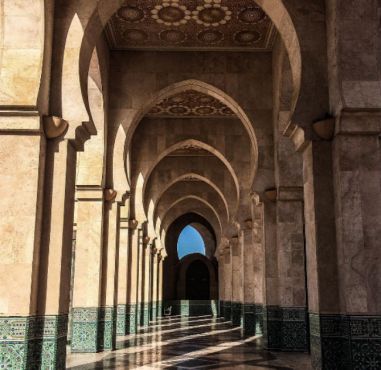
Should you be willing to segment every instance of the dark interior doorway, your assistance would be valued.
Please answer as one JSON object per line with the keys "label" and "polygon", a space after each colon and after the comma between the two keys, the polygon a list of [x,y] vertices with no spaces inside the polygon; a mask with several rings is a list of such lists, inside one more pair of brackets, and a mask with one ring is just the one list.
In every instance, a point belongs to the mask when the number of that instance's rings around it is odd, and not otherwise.
{"label": "dark interior doorway", "polygon": [[200,260],[196,260],[190,264],[186,272],[186,300],[210,300],[210,276],[208,268],[205,263]]}

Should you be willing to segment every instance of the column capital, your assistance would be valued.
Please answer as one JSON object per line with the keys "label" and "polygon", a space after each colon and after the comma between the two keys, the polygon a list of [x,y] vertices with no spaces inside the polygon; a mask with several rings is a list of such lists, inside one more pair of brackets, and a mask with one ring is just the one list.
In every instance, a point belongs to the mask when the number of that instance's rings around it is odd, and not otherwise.
{"label": "column capital", "polygon": [[149,236],[144,236],[142,240],[143,241],[143,245],[146,249],[149,245],[149,243],[151,239]]}
{"label": "column capital", "polygon": [[267,199],[268,200],[272,202],[276,202],[278,194],[278,190],[274,187],[275,188],[269,188],[264,191],[264,193]]}
{"label": "column capital", "polygon": [[104,189],[104,197],[106,201],[111,203],[115,201],[117,195],[117,191],[113,190],[114,189],[106,188],[108,189]]}
{"label": "column capital", "polygon": [[239,244],[239,237],[240,236],[236,235],[232,237],[231,236],[229,243],[230,241],[230,245],[233,247],[237,247]]}
{"label": "column capital", "polygon": [[136,230],[138,226],[138,221],[135,219],[130,219],[129,222],[129,228],[132,230]]}
{"label": "column capital", "polygon": [[55,139],[60,137],[64,135],[68,128],[69,124],[67,121],[60,117],[54,116],[44,116],[43,119],[43,126],[46,138],[49,139]]}

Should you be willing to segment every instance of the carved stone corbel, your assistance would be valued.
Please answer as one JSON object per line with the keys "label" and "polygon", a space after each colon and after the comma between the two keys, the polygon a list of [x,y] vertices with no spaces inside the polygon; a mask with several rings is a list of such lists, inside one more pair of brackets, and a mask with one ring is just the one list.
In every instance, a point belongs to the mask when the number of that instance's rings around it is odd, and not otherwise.
{"label": "carved stone corbel", "polygon": [[244,221],[245,228],[249,230],[253,228],[253,222],[251,218]]}
{"label": "carved stone corbel", "polygon": [[138,221],[135,219],[130,219],[129,222],[129,228],[132,230],[136,230],[136,229],[138,225]]}
{"label": "carved stone corbel", "polygon": [[116,191],[112,189],[105,189],[104,192],[104,196],[106,201],[109,202],[113,202],[115,199],[117,195],[117,191]]}
{"label": "carved stone corbel", "polygon": [[270,201],[275,202],[277,199],[277,189],[275,188],[272,188],[265,190],[265,193],[264,191],[266,198]]}
{"label": "carved stone corbel", "polygon": [[328,119],[321,120],[313,123],[313,129],[314,131],[321,139],[330,141],[331,139],[332,141],[335,131],[335,118],[326,118]]}
{"label": "carved stone corbel", "polygon": [[48,139],[54,139],[59,137],[63,135],[66,131],[69,125],[69,123],[65,120],[59,117],[53,116],[44,116],[43,119],[43,125],[45,134]]}
{"label": "carved stone corbel", "polygon": [[149,236],[145,236],[144,238],[143,236],[143,245],[146,246],[148,245],[151,238]]}

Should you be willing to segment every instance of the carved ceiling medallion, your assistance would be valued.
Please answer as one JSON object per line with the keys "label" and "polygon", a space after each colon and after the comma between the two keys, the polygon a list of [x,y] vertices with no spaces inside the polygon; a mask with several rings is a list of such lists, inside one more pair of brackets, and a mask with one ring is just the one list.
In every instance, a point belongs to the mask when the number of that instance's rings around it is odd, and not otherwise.
{"label": "carved ceiling medallion", "polygon": [[141,49],[150,50],[161,50],[179,48],[194,50],[271,50],[274,42],[276,31],[271,21],[257,4],[252,0],[147,0],[143,1],[131,0],[119,9],[107,25],[106,32],[111,48],[119,50]]}
{"label": "carved ceiling medallion", "polygon": [[147,116],[151,118],[162,118],[166,117],[173,118],[182,117],[182,118],[205,117],[234,118],[235,116],[234,112],[228,107],[220,101],[212,96],[204,94],[194,90],[188,90],[165,99],[157,104],[148,112]]}

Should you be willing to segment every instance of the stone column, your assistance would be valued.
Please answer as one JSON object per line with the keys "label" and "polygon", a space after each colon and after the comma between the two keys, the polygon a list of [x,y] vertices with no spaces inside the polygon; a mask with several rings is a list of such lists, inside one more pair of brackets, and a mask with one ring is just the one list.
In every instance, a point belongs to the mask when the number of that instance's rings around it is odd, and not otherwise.
{"label": "stone column", "polygon": [[102,308],[102,270],[104,227],[104,192],[102,188],[98,187],[77,187],[76,197],[77,199],[77,222],[76,245],[74,267],[74,274],[72,310],[72,335],[71,348],[72,352],[99,352],[103,347],[103,335],[101,306]]}
{"label": "stone column", "polygon": [[230,239],[231,262],[232,274],[232,322],[233,326],[240,326],[242,322],[242,303],[243,299],[242,270],[242,251],[243,237],[241,232],[240,235],[234,237]]}
{"label": "stone column", "polygon": [[128,334],[128,319],[127,319],[129,296],[128,292],[129,270],[131,267],[129,264],[129,222],[128,218],[129,214],[128,202],[126,205],[121,205],[120,208],[119,233],[119,239],[118,272],[118,285],[117,308],[117,335],[124,336]]}
{"label": "stone column", "polygon": [[134,334],[137,332],[138,318],[138,300],[139,282],[138,278],[139,258],[139,253],[138,249],[139,243],[139,230],[137,230],[138,222],[133,219],[129,219],[129,231],[128,254],[127,273],[128,271],[127,280],[127,287],[128,299],[126,309],[126,322],[127,334]]}
{"label": "stone column", "polygon": [[224,294],[225,298],[224,303],[224,317],[226,321],[231,321],[232,311],[232,280],[231,253],[229,244],[225,245],[223,250],[224,254],[223,258],[224,272]]}
{"label": "stone column", "polygon": [[255,313],[255,334],[258,335],[263,334],[263,318],[265,303],[265,256],[264,233],[264,210],[263,203],[258,199],[260,198],[256,196],[252,198],[252,213],[253,225],[252,230],[253,252],[253,271],[254,291]]}
{"label": "stone column", "polygon": [[308,338],[306,296],[304,227],[303,206],[303,189],[296,187],[279,187],[277,193],[277,239],[279,295],[279,306],[271,308],[274,310],[271,315],[279,317],[281,328],[279,342],[279,349],[287,351],[308,351]]}
{"label": "stone column", "polygon": [[219,307],[218,316],[220,317],[224,317],[224,311],[225,291],[225,285],[224,264],[224,251],[222,250],[221,249],[218,255],[218,273],[219,293]]}
{"label": "stone column", "polygon": [[265,199],[263,204],[264,236],[263,240],[265,257],[264,256],[265,274],[265,295],[263,311],[263,331],[265,346],[267,348],[280,348],[280,342],[281,320],[279,316],[279,289],[277,244],[276,209],[276,202],[268,199]]}
{"label": "stone column", "polygon": [[145,252],[143,242],[143,230],[140,228],[138,228],[137,233],[137,237],[138,259],[138,277],[137,284],[138,282],[137,293],[137,326],[144,326],[144,285],[145,287],[144,280],[144,274],[145,268],[144,264],[145,256]]}
{"label": "stone column", "polygon": [[158,260],[158,303],[157,307],[158,317],[162,317],[163,315],[163,267],[164,259],[161,251],[159,251]]}
{"label": "stone column", "polygon": [[157,316],[158,294],[158,252],[156,248],[154,248],[156,247],[152,248],[152,255],[151,259],[152,265],[152,277],[151,281],[152,287],[151,286],[152,297],[151,316],[152,320],[156,320]]}
{"label": "stone column", "polygon": [[39,263],[40,273],[38,284],[38,315],[45,317],[39,324],[47,340],[43,337],[41,360],[41,368],[52,366],[59,369],[64,369],[67,337],[67,326],[70,301],[70,292],[72,245],[74,214],[75,179],[76,167],[76,151],[71,141],[58,138],[48,141],[47,145],[44,196],[43,226],[41,242],[41,247]]}
{"label": "stone column", "polygon": [[343,111],[336,121],[336,134],[333,143],[327,140],[315,140],[311,142],[304,153],[305,163],[305,172],[308,284],[311,338],[311,352],[314,369],[340,368],[357,369],[377,368],[381,366],[379,329],[381,321],[380,283],[381,279],[380,264],[381,204],[380,192],[381,188],[380,112],[359,111]]}
{"label": "stone column", "polygon": [[[313,366],[318,369],[330,368],[323,364],[328,360],[327,364],[332,361],[332,368],[341,368],[340,362],[346,357],[342,350],[343,334],[340,312],[339,291],[338,261],[336,243],[335,212],[333,178],[332,145],[330,141],[311,141],[307,146],[303,154],[306,243],[308,293],[308,302],[309,310],[311,354]],[[332,314],[337,316],[327,316],[323,314]],[[327,358],[333,355],[331,361]]]}
{"label": "stone column", "polygon": [[253,221],[248,219],[245,223],[242,231],[243,247],[241,252],[242,254],[242,268],[243,290],[243,328],[244,334],[248,336],[255,335],[255,308],[254,285],[254,265],[253,267],[254,259],[253,232],[252,233]]}
{"label": "stone column", "polygon": [[151,245],[149,244],[150,238],[144,235],[142,242],[142,260],[141,264],[142,268],[142,278],[141,282],[142,286],[141,314],[141,326],[146,327],[149,325],[150,296],[150,269],[151,249]]}
{"label": "stone column", "polygon": [[106,191],[105,215],[104,242],[102,264],[103,265],[102,272],[102,306],[100,312],[102,322],[103,336],[103,350],[111,350],[115,348],[116,340],[116,316],[118,272],[118,258],[119,252],[118,248],[119,244],[119,205],[115,201],[116,191],[110,198],[110,190]]}
{"label": "stone column", "polygon": [[76,151],[70,142],[60,137],[61,132],[52,136],[42,130],[42,121],[37,112],[15,110],[11,112],[0,112],[0,170],[3,178],[0,184],[2,194],[0,201],[2,212],[0,219],[0,234],[2,238],[2,257],[0,263],[0,357],[6,367],[18,369],[33,368],[50,368],[65,369],[65,361],[70,282],[71,236],[73,227]]}

